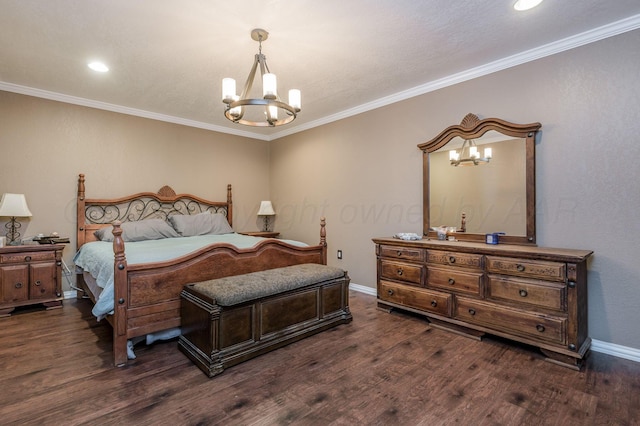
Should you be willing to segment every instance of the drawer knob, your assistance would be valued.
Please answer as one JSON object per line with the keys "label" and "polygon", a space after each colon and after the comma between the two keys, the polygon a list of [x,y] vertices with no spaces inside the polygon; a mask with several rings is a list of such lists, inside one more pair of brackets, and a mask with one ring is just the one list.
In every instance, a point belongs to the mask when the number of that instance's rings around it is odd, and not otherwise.
{"label": "drawer knob", "polygon": [[401,257],[403,253],[401,252],[403,251],[397,251],[397,256],[400,257]]}
{"label": "drawer knob", "polygon": [[450,279],[449,277],[448,282],[450,285],[454,285],[455,283],[455,279],[451,278]]}
{"label": "drawer knob", "polygon": [[32,257],[30,256],[25,256],[25,260],[26,262],[30,262],[32,259]]}
{"label": "drawer knob", "polygon": [[542,333],[543,332],[545,331],[545,327],[543,325],[539,324],[536,327],[537,331]]}
{"label": "drawer knob", "polygon": [[125,300],[123,298],[119,298],[118,301],[118,303],[122,305],[123,303],[124,305]]}
{"label": "drawer knob", "polygon": [[436,306],[437,308],[437,302],[436,300],[432,300],[431,302],[431,306],[435,308]]}
{"label": "drawer knob", "polygon": [[22,288],[23,284],[21,282],[17,282],[15,285],[15,288],[19,289]]}
{"label": "drawer knob", "polygon": [[403,275],[403,271],[400,267],[397,271],[397,275],[401,276]]}
{"label": "drawer knob", "polygon": [[521,264],[517,264],[516,267],[517,271],[522,272],[526,271],[525,270],[525,266]]}
{"label": "drawer knob", "polygon": [[574,281],[568,281],[568,287],[571,288],[575,288],[576,286],[576,282]]}
{"label": "drawer knob", "polygon": [[528,293],[527,290],[523,289],[519,290],[519,295],[522,297],[527,297]]}
{"label": "drawer knob", "polygon": [[391,289],[390,288],[387,292],[389,296],[392,296],[394,293],[395,292]]}
{"label": "drawer knob", "polygon": [[35,283],[36,286],[40,286],[41,285],[41,281],[40,280],[36,280]]}
{"label": "drawer knob", "polygon": [[476,313],[477,312],[473,309],[469,309],[468,311],[470,315],[475,315]]}
{"label": "drawer knob", "polygon": [[449,256],[448,261],[449,259],[449,263],[455,263],[456,259],[454,256]]}

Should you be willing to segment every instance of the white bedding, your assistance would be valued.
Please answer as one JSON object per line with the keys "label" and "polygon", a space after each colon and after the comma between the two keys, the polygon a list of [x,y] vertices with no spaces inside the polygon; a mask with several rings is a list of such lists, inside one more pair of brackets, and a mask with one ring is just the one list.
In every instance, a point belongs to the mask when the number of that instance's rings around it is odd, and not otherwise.
{"label": "white bedding", "polygon": [[[185,255],[205,246],[216,243],[229,243],[240,249],[253,247],[264,238],[234,233],[230,234],[169,238],[125,243],[125,255],[129,265],[143,263],[164,261]],[[76,254],[73,260],[74,264],[93,276],[97,284],[102,290],[91,312],[100,320],[107,315],[113,314],[114,304],[113,278],[114,274],[114,260],[113,243],[97,241],[84,244]],[[298,246],[308,246],[303,243],[291,240],[281,240],[287,243]]]}

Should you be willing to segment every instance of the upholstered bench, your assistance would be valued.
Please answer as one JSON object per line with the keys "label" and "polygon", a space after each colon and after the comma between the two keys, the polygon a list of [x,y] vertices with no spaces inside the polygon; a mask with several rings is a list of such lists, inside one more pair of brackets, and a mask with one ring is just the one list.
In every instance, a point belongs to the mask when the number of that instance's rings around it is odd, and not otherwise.
{"label": "upholstered bench", "polygon": [[321,264],[303,264],[227,277],[186,285],[181,293],[181,324],[182,332],[178,345],[181,351],[210,377],[220,374],[226,368],[337,325],[350,322],[352,318],[348,305],[348,294],[349,276],[341,269]]}

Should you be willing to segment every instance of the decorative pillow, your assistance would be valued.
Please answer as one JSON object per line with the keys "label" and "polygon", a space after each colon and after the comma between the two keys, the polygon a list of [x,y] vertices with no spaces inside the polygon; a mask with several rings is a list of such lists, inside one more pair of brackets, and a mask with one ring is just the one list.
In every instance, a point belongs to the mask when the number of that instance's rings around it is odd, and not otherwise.
{"label": "decorative pillow", "polygon": [[194,215],[176,215],[169,217],[169,221],[175,230],[182,236],[210,235],[211,234],[216,235],[233,233],[234,231],[223,214],[218,213],[214,214],[206,212]]}
{"label": "decorative pillow", "polygon": [[[131,242],[147,240],[154,240],[166,238],[177,237],[181,236],[167,222],[161,219],[149,219],[145,220],[132,222],[126,222],[122,223],[121,227],[123,231],[122,237],[125,242]],[[114,226],[110,226],[99,229],[93,233],[100,241],[112,242],[114,238],[112,231]]]}

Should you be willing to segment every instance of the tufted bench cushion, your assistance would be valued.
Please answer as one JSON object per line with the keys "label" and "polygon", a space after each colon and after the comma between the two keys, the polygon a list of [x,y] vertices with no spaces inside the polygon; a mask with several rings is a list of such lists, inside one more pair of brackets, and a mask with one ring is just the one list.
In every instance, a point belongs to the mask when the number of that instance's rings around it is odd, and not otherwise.
{"label": "tufted bench cushion", "polygon": [[348,304],[349,275],[343,269],[319,264],[301,264],[205,281],[186,285],[181,293],[181,334],[178,344],[179,349],[210,377],[220,374],[226,368],[340,324],[349,323],[352,319]]}
{"label": "tufted bench cushion", "polygon": [[192,288],[202,294],[209,296],[217,304],[223,306],[231,306],[306,286],[317,283],[343,277],[345,273],[342,269],[325,265],[315,264],[302,264],[297,265],[244,274],[205,281],[193,284]]}

